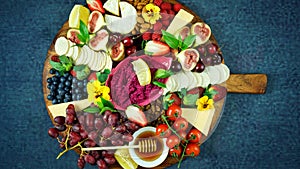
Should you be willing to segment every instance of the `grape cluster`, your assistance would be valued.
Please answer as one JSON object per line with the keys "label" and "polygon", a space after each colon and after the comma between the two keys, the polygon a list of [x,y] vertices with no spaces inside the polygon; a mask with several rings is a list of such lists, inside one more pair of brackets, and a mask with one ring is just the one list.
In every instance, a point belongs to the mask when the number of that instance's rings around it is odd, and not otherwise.
{"label": "grape cluster", "polygon": [[52,104],[56,104],[68,102],[75,100],[80,100],[85,99],[88,97],[86,88],[88,81],[87,79],[82,80],[78,80],[77,78],[72,76],[69,72],[67,72],[62,75],[57,71],[53,68],[51,68],[49,72],[49,73],[54,75],[51,77],[47,78],[47,87],[50,91],[50,92],[47,96],[48,100],[52,101]]}
{"label": "grape cluster", "polygon": [[52,104],[56,104],[61,103],[72,101],[71,87],[73,76],[69,73],[68,72],[61,75],[59,72],[52,68],[53,69],[50,69],[49,73],[54,75],[51,77],[47,78],[47,87],[50,91],[50,92],[47,97],[48,100],[52,101]]}
{"label": "grape cluster", "polygon": [[[61,148],[65,150],[61,153],[60,153],[59,157],[66,151],[76,148],[84,148],[102,146],[120,146],[133,140],[132,133],[141,128],[136,124],[129,121],[123,117],[121,113],[109,111],[110,110],[105,111],[103,115],[80,112],[76,113],[75,110],[74,105],[70,104],[66,110],[66,117],[58,116],[54,118],[54,127],[49,129],[48,133],[50,137],[58,139],[60,132],[64,132],[63,136],[59,142]],[[77,161],[78,168],[83,169],[86,163],[93,165],[97,165],[98,169],[103,169],[115,163],[117,161],[114,157],[114,151],[101,150],[83,151],[81,149],[81,153]]]}
{"label": "grape cluster", "polygon": [[223,59],[222,55],[218,52],[218,46],[216,44],[212,43],[206,43],[208,44],[201,45],[196,49],[199,51],[200,57],[200,61],[206,66],[212,66],[221,64]]}

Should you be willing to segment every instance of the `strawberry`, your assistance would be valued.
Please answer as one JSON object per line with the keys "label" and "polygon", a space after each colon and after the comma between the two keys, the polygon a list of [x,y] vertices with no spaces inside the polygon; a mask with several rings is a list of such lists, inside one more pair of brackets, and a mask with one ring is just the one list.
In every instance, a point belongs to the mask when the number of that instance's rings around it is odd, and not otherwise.
{"label": "strawberry", "polygon": [[153,30],[156,31],[160,31],[162,27],[162,23],[160,22],[156,22],[153,26]]}
{"label": "strawberry", "polygon": [[218,85],[213,85],[208,89],[210,93],[213,89],[214,90],[217,92],[215,93],[217,94],[213,95],[213,100],[216,102],[222,99],[226,96],[227,90],[225,87]]}
{"label": "strawberry", "polygon": [[142,36],[143,40],[150,40],[152,35],[150,32],[145,32]]}
{"label": "strawberry", "polygon": [[172,5],[171,4],[167,2],[163,2],[160,6],[161,9],[170,10],[172,9]]}
{"label": "strawberry", "polygon": [[147,125],[148,122],[144,113],[142,110],[135,106],[131,105],[132,106],[128,106],[125,111],[126,114],[128,119],[133,122],[143,127]]}
{"label": "strawberry", "polygon": [[71,70],[70,73],[73,77],[76,77],[76,72],[73,70]]}
{"label": "strawberry", "polygon": [[179,12],[179,11],[182,7],[182,5],[178,3],[177,3],[173,5],[173,9],[175,12]]}
{"label": "strawberry", "polygon": [[144,52],[153,56],[159,56],[164,55],[170,52],[170,48],[167,44],[160,41],[149,41],[146,45],[144,50],[146,51]]}
{"label": "strawberry", "polygon": [[60,62],[59,56],[55,55],[53,55],[52,57],[51,55],[51,60],[55,62]]}
{"label": "strawberry", "polygon": [[88,81],[95,80],[97,80],[97,77],[96,72],[93,72],[89,75],[88,80]]}
{"label": "strawberry", "polygon": [[152,40],[156,41],[160,41],[162,36],[161,37],[161,33],[157,32],[156,32],[152,34]]}
{"label": "strawberry", "polygon": [[154,4],[158,6],[160,6],[162,4],[163,0],[154,0]]}
{"label": "strawberry", "polygon": [[172,16],[176,15],[175,14],[175,11],[171,10],[168,10],[168,14]]}

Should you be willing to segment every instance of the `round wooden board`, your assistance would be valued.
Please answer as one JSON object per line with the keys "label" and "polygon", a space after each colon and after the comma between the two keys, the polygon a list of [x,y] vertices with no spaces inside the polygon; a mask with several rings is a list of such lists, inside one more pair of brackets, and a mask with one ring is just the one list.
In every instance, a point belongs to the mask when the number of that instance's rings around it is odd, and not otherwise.
{"label": "round wooden board", "polygon": [[[44,65],[42,82],[43,84],[43,91],[44,99],[48,112],[48,114],[53,124],[53,118],[54,118],[50,111],[49,112],[48,106],[53,104],[47,99],[47,95],[49,94],[49,89],[47,89],[47,78],[52,76],[53,75],[49,74],[49,70],[51,69],[49,62],[52,55],[56,55],[54,48],[54,44],[57,38],[62,36],[66,36],[67,30],[69,29],[68,22],[67,20],[58,32],[52,42],[49,48]],[[201,143],[204,143],[211,135],[217,126],[218,123],[222,114],[225,101],[225,99],[222,99],[222,100],[215,103],[216,112],[215,112],[208,136],[204,137],[202,137]],[[155,168],[164,168],[177,163],[179,162],[176,159],[169,157],[159,166]],[[194,20],[193,18],[192,23],[204,21],[192,11],[185,6],[183,6],[183,9],[194,15]],[[217,44],[217,42],[215,38],[212,33],[210,39],[213,43]],[[120,168],[119,164],[114,164],[116,165],[110,166],[113,168]],[[173,0],[167,0],[171,3],[178,3],[177,1]]]}

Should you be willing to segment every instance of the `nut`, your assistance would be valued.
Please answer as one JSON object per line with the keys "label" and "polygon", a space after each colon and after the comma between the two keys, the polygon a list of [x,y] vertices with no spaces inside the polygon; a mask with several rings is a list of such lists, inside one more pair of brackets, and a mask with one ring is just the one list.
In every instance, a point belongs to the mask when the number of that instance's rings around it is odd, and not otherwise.
{"label": "nut", "polygon": [[143,23],[142,25],[141,23],[141,28],[144,29],[149,29],[151,25],[147,23]]}
{"label": "nut", "polygon": [[140,32],[143,33],[147,32],[148,29],[142,28],[141,27]]}
{"label": "nut", "polygon": [[141,17],[137,17],[137,22],[140,23],[144,23],[144,19]]}

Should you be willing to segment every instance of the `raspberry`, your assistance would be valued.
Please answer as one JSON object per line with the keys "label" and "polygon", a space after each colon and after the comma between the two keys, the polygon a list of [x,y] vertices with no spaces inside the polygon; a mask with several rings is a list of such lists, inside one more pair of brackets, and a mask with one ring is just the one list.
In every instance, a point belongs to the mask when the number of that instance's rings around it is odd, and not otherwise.
{"label": "raspberry", "polygon": [[160,22],[156,22],[153,27],[154,32],[155,31],[157,31],[161,30],[162,26],[162,23]]}
{"label": "raspberry", "polygon": [[59,57],[60,56],[54,55],[52,57],[51,55],[51,60],[55,62],[60,62]]}
{"label": "raspberry", "polygon": [[161,9],[161,16],[162,16],[161,20],[168,20],[169,18],[169,16],[168,11],[163,9],[162,11]]}
{"label": "raspberry", "polygon": [[172,10],[168,10],[168,14],[172,16],[176,15],[174,14],[176,13]]}
{"label": "raspberry", "polygon": [[143,40],[150,40],[152,35],[150,32],[145,32],[142,36]]}
{"label": "raspberry", "polygon": [[162,4],[163,0],[154,0],[154,4],[158,6],[160,6]]}
{"label": "raspberry", "polygon": [[161,39],[161,34],[157,32],[156,32],[152,34],[152,40],[156,41],[160,41]]}
{"label": "raspberry", "polygon": [[178,3],[177,3],[173,5],[173,9],[175,12],[179,12],[179,11],[182,7],[182,5]]}
{"label": "raspberry", "polygon": [[160,7],[162,8],[160,9],[171,10],[172,8],[171,4],[167,2],[163,2]]}
{"label": "raspberry", "polygon": [[162,24],[165,26],[169,26],[170,23],[169,20],[165,20],[161,22],[163,23]]}

